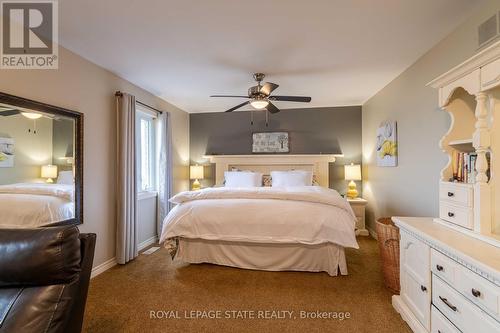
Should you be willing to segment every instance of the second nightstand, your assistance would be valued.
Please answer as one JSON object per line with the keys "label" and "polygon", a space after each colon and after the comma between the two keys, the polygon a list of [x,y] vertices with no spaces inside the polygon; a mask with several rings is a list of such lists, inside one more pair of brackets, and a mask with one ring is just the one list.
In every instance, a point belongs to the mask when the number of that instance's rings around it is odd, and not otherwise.
{"label": "second nightstand", "polygon": [[365,208],[367,204],[367,200],[366,200],[362,198],[358,198],[352,199],[349,198],[347,199],[351,206],[355,214],[357,219],[356,226],[356,235],[366,236],[370,235],[365,225]]}

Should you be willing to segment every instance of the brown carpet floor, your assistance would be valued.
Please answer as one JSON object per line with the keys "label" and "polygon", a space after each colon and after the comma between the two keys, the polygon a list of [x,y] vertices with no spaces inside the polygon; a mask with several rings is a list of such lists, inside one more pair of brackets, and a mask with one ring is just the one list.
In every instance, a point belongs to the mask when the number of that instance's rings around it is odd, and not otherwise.
{"label": "brown carpet floor", "polygon": [[[360,250],[347,250],[349,276],[331,277],[324,273],[290,272],[269,272],[246,270],[206,264],[189,265],[171,261],[163,248],[150,255],[141,255],[132,262],[124,266],[117,266],[100,275],[91,281],[84,322],[84,332],[411,332],[391,306],[391,293],[384,287],[376,241],[363,236],[359,240]],[[335,319],[302,319],[299,311],[349,313],[350,317],[343,320]],[[194,311],[221,311],[222,319],[186,319],[185,312]],[[267,319],[250,318],[242,319],[244,312],[230,312],[252,310],[255,317],[259,315],[259,311],[293,311],[291,318],[283,319],[272,318],[279,312],[260,312],[261,316],[271,317]],[[158,319],[150,318],[150,311],[176,311],[180,318]],[[226,315],[233,318],[226,319]]]}

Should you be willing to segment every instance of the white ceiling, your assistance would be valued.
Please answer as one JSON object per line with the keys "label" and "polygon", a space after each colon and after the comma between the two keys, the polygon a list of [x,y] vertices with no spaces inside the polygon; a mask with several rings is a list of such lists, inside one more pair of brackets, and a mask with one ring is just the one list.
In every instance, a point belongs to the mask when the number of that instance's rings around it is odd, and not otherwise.
{"label": "white ceiling", "polygon": [[313,97],[310,104],[275,102],[279,108],[360,105],[376,93],[467,18],[471,10],[483,0],[301,0],[224,0],[197,1],[193,0],[65,0],[60,2],[60,42],[63,46],[130,81],[188,112],[206,112],[221,111],[240,103],[241,99],[217,99],[207,97],[212,94],[243,94],[254,83],[251,74],[258,71],[268,74],[266,79],[281,85],[274,94],[287,95],[307,95]]}

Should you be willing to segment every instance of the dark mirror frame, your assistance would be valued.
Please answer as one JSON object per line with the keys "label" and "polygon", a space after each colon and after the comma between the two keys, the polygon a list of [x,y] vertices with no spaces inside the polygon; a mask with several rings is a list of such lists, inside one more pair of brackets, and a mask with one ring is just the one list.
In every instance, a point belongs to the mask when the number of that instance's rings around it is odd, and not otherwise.
{"label": "dark mirror frame", "polygon": [[[75,111],[55,106],[8,94],[0,92],[0,103],[4,103],[10,105],[42,112],[50,114],[58,115],[70,118],[75,121],[75,154],[74,158],[75,176],[75,194],[74,198],[75,206],[75,219],[66,221],[70,223],[83,224],[83,142],[84,135],[83,124],[84,118],[82,113]],[[62,221],[57,224],[64,223],[65,221]]]}

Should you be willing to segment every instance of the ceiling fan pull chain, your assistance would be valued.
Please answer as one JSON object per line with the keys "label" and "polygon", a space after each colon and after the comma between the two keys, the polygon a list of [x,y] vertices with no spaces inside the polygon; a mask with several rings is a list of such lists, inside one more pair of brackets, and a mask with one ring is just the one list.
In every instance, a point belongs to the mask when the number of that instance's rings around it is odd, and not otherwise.
{"label": "ceiling fan pull chain", "polygon": [[266,109],[265,113],[266,117],[266,127],[268,127],[269,115],[269,113]]}
{"label": "ceiling fan pull chain", "polygon": [[251,123],[252,127],[254,123],[254,114],[252,110],[251,112]]}

